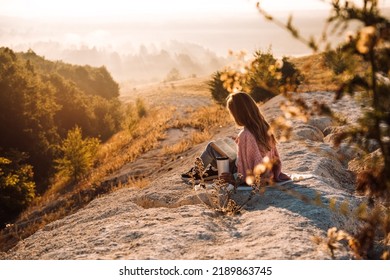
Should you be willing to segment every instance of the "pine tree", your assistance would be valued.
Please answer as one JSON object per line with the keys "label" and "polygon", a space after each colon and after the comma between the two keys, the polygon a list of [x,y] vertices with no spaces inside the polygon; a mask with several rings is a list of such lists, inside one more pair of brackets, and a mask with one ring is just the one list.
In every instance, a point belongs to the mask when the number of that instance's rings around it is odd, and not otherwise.
{"label": "pine tree", "polygon": [[67,137],[63,141],[59,148],[62,154],[62,158],[56,159],[55,161],[57,169],[60,175],[66,176],[71,179],[75,181],[79,180],[85,177],[92,167],[93,166],[96,152],[99,145],[99,140],[96,138],[88,138],[82,139],[82,133],[81,128],[76,127],[68,132]]}

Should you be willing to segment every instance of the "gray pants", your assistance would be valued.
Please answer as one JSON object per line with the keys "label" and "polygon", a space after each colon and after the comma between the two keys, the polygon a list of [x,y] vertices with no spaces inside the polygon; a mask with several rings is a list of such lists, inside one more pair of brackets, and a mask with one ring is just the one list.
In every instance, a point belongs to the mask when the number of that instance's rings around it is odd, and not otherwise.
{"label": "gray pants", "polygon": [[[223,156],[220,154],[212,147],[211,142],[209,142],[206,147],[205,149],[200,156],[201,160],[202,159],[205,169],[209,165],[217,169],[217,158]],[[236,161],[230,161],[230,170],[232,174],[237,172],[237,168],[235,162]]]}

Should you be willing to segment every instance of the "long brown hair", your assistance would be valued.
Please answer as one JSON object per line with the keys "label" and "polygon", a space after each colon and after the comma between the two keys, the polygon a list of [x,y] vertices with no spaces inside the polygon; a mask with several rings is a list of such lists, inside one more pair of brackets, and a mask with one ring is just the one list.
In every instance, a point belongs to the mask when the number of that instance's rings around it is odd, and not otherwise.
{"label": "long brown hair", "polygon": [[246,127],[254,136],[258,144],[262,145],[265,149],[269,151],[276,142],[276,140],[274,136],[271,132],[269,123],[265,119],[261,113],[259,108],[256,103],[251,96],[243,92],[237,92],[229,95],[227,99],[227,107],[234,119],[237,125]]}

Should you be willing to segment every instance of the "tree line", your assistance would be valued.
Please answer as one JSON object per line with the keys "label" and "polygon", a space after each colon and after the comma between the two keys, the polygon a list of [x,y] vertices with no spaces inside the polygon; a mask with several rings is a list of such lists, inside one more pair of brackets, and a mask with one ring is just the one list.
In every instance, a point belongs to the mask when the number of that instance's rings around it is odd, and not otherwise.
{"label": "tree line", "polygon": [[33,200],[35,195],[43,193],[47,189],[49,178],[56,172],[55,162],[64,153],[61,145],[69,135],[69,131],[76,130],[86,138],[90,137],[103,141],[107,139],[121,128],[123,114],[119,98],[119,87],[105,67],[78,66],[57,61],[49,61],[31,51],[17,53],[9,48],[1,47],[0,52],[0,223],[0,228],[14,218]]}

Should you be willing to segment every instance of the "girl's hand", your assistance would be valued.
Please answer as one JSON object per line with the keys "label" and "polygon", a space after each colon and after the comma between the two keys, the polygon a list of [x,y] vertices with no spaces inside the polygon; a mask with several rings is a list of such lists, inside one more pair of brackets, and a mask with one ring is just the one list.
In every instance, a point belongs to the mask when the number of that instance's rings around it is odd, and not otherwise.
{"label": "girl's hand", "polygon": [[234,184],[234,178],[232,174],[230,173],[222,173],[219,177],[220,180],[222,180],[227,183]]}

